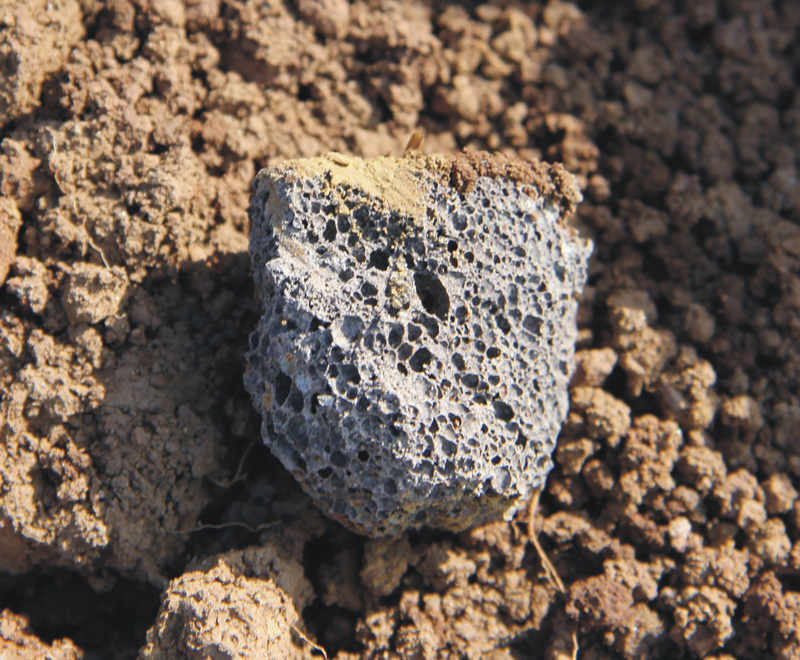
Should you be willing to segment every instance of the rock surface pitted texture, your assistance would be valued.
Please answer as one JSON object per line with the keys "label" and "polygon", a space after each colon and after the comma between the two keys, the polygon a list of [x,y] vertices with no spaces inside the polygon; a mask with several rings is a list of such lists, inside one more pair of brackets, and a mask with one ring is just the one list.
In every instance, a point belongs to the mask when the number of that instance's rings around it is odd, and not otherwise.
{"label": "rock surface pitted texture", "polygon": [[559,166],[513,162],[486,153],[363,160],[332,153],[324,157],[291,161],[262,172],[256,179],[252,201],[250,250],[264,313],[252,337],[245,383],[263,419],[261,436],[325,512],[357,532],[377,537],[424,525],[456,530],[510,512],[521,498],[543,482],[551,466],[550,456],[568,408],[567,385],[574,357],[576,298],[584,283],[591,244],[578,238],[565,221],[580,197],[570,175]]}

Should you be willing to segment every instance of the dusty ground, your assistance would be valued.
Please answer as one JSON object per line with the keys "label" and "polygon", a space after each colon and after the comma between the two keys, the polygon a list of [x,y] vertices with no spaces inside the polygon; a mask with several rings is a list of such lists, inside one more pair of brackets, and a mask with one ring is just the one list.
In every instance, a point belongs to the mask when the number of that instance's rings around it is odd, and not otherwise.
{"label": "dusty ground", "polygon": [[[0,656],[19,658],[135,658],[284,657],[392,658],[570,658],[575,633],[582,658],[800,658],[800,192],[797,157],[800,152],[800,3],[751,0],[487,3],[315,0],[280,1],[0,0],[0,576]],[[580,316],[579,364],[555,463],[535,520],[491,524],[460,535],[428,532],[369,542],[322,518],[258,441],[258,422],[241,383],[246,338],[256,318],[246,250],[248,181],[266,163],[335,150],[361,155],[399,154],[416,127],[426,130],[425,151],[481,148],[564,163],[578,177],[586,198],[574,221],[597,244]],[[534,528],[567,586],[562,596],[547,579],[529,537]]]}

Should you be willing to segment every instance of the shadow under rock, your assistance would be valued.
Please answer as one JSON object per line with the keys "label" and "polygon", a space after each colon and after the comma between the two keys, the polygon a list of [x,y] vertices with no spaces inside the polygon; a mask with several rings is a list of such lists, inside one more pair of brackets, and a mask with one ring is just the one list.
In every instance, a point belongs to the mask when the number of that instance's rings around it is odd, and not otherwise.
{"label": "shadow under rock", "polygon": [[[319,515],[298,484],[261,442],[260,420],[243,385],[244,355],[260,312],[254,302],[249,255],[245,252],[216,254],[213,263],[186,261],[172,277],[153,277],[133,286],[118,341],[106,326],[104,362],[92,373],[105,394],[91,408],[69,418],[76,442],[89,456],[92,478],[105,495],[97,522],[108,529],[109,540],[99,557],[85,566],[84,575],[70,569],[44,568],[17,575],[0,574],[0,605],[29,618],[33,632],[45,641],[69,637],[93,658],[135,658],[157,616],[162,580],[182,574],[190,557],[203,557],[260,543],[258,535],[244,527],[212,528],[236,521],[254,528],[276,521],[284,523]],[[244,463],[246,479],[227,485],[249,447]],[[88,574],[104,582],[99,590]],[[179,533],[210,525],[196,533]]]}
{"label": "shadow under rock", "polygon": [[159,593],[157,588],[147,583],[119,578],[110,590],[98,593],[85,577],[71,571],[60,569],[56,570],[39,570],[16,576],[0,573],[0,602],[3,607],[28,617],[33,632],[44,642],[49,644],[58,639],[68,637],[86,653],[86,658],[135,658],[138,649],[144,644],[146,632],[155,619],[159,606]]}

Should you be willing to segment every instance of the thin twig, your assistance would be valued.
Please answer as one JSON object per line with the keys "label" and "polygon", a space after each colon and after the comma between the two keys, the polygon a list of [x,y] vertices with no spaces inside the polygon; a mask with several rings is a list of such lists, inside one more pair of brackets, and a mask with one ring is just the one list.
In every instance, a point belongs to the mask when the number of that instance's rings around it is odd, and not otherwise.
{"label": "thin twig", "polygon": [[227,482],[214,480],[209,478],[209,481],[215,485],[222,488],[229,488],[243,478],[242,474],[244,470],[244,463],[247,456],[255,445],[255,443],[251,442],[242,454],[234,476]]}
{"label": "thin twig", "polygon": [[[81,227],[85,237],[90,247],[97,251],[107,269],[111,269],[103,249],[94,242],[86,227],[87,216],[84,215]],[[59,177],[58,172],[54,164],[50,166],[53,172],[53,177],[58,187],[68,200],[72,206],[72,210],[76,217],[79,217],[78,207],[73,197],[66,189]],[[51,137],[53,148],[53,158],[58,154],[57,144],[54,131],[48,129],[47,133]]]}
{"label": "thin twig", "polygon": [[[551,561],[541,545],[538,538],[538,534],[535,527],[535,519],[542,489],[538,488],[534,493],[528,507],[528,519],[527,523],[528,535],[536,550],[549,581],[560,593],[566,594],[566,590],[563,582]],[[577,623],[576,621],[571,631],[572,653],[571,660],[577,660],[578,654]]]}
{"label": "thin twig", "polygon": [[408,157],[412,153],[419,152],[424,141],[425,133],[421,130],[415,130],[410,137],[404,150],[403,156]]}
{"label": "thin twig", "polygon": [[[98,252],[106,268],[110,270],[111,268],[107,260],[103,249],[96,244],[94,242],[86,228],[86,216],[83,220],[82,227],[83,231],[90,246]],[[73,204],[75,208],[75,204],[71,197],[67,196]],[[77,209],[75,209],[76,215],[77,213]]]}
{"label": "thin twig", "polygon": [[223,529],[229,527],[242,527],[254,533],[256,533],[273,526],[281,523],[284,521],[279,520],[261,524],[255,528],[245,523],[235,521],[217,524],[202,524],[197,527],[178,530],[166,530],[168,533],[176,535],[184,534],[211,529]]}
{"label": "thin twig", "polygon": [[311,640],[298,628],[292,624],[291,628],[298,636],[302,640],[314,649],[322,653],[323,657],[327,660],[328,656],[324,648],[315,643]]}
{"label": "thin twig", "polygon": [[535,528],[535,518],[541,493],[541,487],[534,492],[534,493],[528,508],[528,535],[536,550],[549,581],[561,593],[565,593],[565,589],[564,584],[551,561],[541,545],[538,538],[538,534]]}

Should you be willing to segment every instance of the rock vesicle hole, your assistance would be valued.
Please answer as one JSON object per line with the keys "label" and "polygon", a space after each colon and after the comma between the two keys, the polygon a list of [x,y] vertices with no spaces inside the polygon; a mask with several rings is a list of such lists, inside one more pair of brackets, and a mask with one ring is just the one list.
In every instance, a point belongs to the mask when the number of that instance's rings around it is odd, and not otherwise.
{"label": "rock vesicle hole", "polygon": [[457,531],[477,522],[507,514],[520,499],[545,480],[559,427],[567,413],[567,384],[574,354],[576,298],[585,281],[590,247],[564,221],[579,197],[571,178],[558,166],[507,162],[489,154],[374,159],[368,162],[334,153],[326,157],[288,162],[258,175],[251,204],[251,255],[263,313],[250,345],[245,383],[263,419],[262,438],[323,510],[356,531],[376,537],[427,524]]}
{"label": "rock vesicle hole", "polygon": [[443,321],[447,319],[447,315],[450,308],[450,300],[446,289],[440,280],[433,274],[429,272],[419,272],[414,274],[414,282],[417,294],[424,309],[429,313],[437,317]]}

